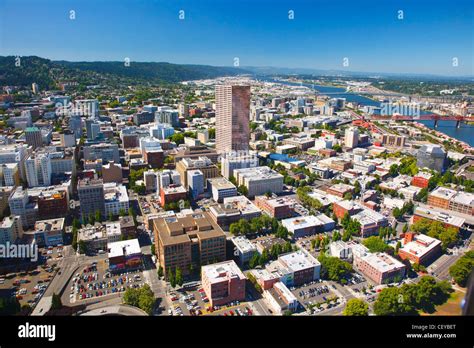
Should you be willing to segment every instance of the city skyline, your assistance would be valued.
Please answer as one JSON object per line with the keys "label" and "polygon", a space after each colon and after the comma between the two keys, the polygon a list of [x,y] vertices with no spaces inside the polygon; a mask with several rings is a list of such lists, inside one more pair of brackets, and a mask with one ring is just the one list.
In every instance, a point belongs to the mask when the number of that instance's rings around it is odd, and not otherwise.
{"label": "city skyline", "polygon": [[344,1],[333,3],[300,1],[290,4],[283,2],[262,2],[255,4],[245,0],[231,5],[216,1],[205,1],[197,5],[185,0],[179,3],[153,2],[133,2],[133,6],[127,1],[112,5],[108,0],[100,2],[92,8],[90,2],[54,1],[29,1],[13,2],[2,0],[0,6],[4,15],[0,29],[0,49],[3,55],[35,55],[54,60],[87,61],[122,61],[128,57],[131,61],[154,62],[163,61],[180,64],[199,64],[219,66],[267,67],[332,70],[351,72],[409,74],[429,74],[449,76],[473,76],[472,24],[474,17],[467,1],[457,1],[454,7],[437,1],[412,3],[408,1],[382,4],[371,1],[355,4]]}

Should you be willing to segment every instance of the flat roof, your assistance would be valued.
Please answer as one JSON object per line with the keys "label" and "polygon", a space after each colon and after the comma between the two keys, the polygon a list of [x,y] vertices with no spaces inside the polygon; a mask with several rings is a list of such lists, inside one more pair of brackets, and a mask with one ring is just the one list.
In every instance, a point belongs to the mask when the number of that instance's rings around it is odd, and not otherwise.
{"label": "flat roof", "polygon": [[417,207],[414,212],[414,215],[437,221],[451,225],[460,228],[464,225],[466,219],[456,216],[452,215],[446,212],[441,212],[422,207]]}
{"label": "flat roof", "polygon": [[141,253],[141,249],[139,244],[138,239],[133,239],[129,240],[121,241],[110,243],[108,245],[109,252],[108,255],[109,258],[113,257],[124,256],[132,255]]}
{"label": "flat roof", "polygon": [[412,241],[407,243],[402,246],[402,250],[407,253],[414,255],[418,257],[425,255],[435,248],[441,245],[441,241],[437,239],[422,234],[418,234],[414,236]]}
{"label": "flat roof", "polygon": [[362,259],[380,272],[383,273],[395,270],[401,268],[405,267],[405,265],[399,261],[389,255],[385,253],[368,253],[364,256],[362,256]]}
{"label": "flat roof", "polygon": [[286,266],[293,272],[295,272],[309,268],[319,266],[321,265],[319,261],[312,256],[307,254],[300,250],[298,251],[282,255],[277,259],[281,262]]}
{"label": "flat roof", "polygon": [[218,283],[225,281],[229,281],[230,279],[237,278],[241,280],[247,279],[243,273],[234,261],[230,260],[231,261],[226,261],[209,265],[202,266],[202,274],[205,275],[208,280],[211,284]]}

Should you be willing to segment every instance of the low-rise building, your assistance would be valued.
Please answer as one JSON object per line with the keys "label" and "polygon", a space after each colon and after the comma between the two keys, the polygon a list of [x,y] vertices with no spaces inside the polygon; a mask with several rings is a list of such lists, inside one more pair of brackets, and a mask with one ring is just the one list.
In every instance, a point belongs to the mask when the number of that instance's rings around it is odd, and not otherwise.
{"label": "low-rise building", "polygon": [[108,252],[109,268],[111,272],[122,272],[125,270],[132,270],[140,268],[142,264],[142,254],[140,246],[138,239],[133,239],[129,240],[120,241],[108,244]]}
{"label": "low-rise building", "polygon": [[64,218],[56,218],[58,219],[43,220],[35,222],[35,227],[34,238],[38,246],[56,246],[63,243],[64,226],[65,220]]}
{"label": "low-rise building", "polygon": [[261,209],[270,216],[278,219],[282,219],[292,217],[294,214],[294,209],[296,202],[294,199],[286,197],[271,198],[264,195],[262,196],[255,196],[255,205]]}
{"label": "low-rise building", "polygon": [[399,256],[403,259],[409,259],[411,262],[426,265],[438,258],[442,252],[442,244],[440,240],[421,234],[417,234],[409,232],[405,234],[402,247],[399,250]]}
{"label": "low-rise building", "polygon": [[377,284],[383,284],[393,282],[398,280],[402,280],[405,275],[406,269],[405,265],[391,256],[385,253],[371,253],[364,247],[360,245],[356,253],[353,248],[354,267],[365,276]]}
{"label": "low-rise building", "polygon": [[231,239],[234,245],[234,256],[238,258],[240,265],[242,266],[250,261],[250,260],[257,251],[256,246],[249,241],[245,236],[238,236]]}
{"label": "low-rise building", "polygon": [[235,169],[234,173],[238,186],[243,185],[248,189],[247,197],[254,197],[258,195],[262,195],[268,192],[279,193],[283,191],[283,175],[280,174],[266,166],[241,169]]}
{"label": "low-rise building", "polygon": [[235,301],[245,301],[245,287],[247,278],[245,276],[234,261],[225,261],[219,263],[203,266],[201,271],[202,283],[203,289],[209,300],[211,306],[227,304],[227,303]]}
{"label": "low-rise building", "polygon": [[280,282],[273,283],[273,287],[263,291],[263,295],[262,295],[266,302],[273,310],[276,314],[281,315],[286,311],[294,312],[298,309],[299,303],[297,299],[284,283]]}
{"label": "low-rise building", "polygon": [[420,207],[416,207],[414,214],[412,218],[412,222],[415,223],[422,219],[427,219],[431,221],[437,221],[442,223],[446,228],[453,227],[459,231],[465,223],[465,219],[457,216],[455,216],[446,212],[441,212],[427,208]]}
{"label": "low-rise building", "polygon": [[221,203],[224,198],[228,197],[237,196],[237,189],[235,185],[225,178],[214,178],[208,179],[208,183],[207,185],[208,189],[212,194],[214,201]]}
{"label": "low-rise building", "polygon": [[325,232],[333,230],[335,226],[335,222],[324,214],[320,214],[316,216],[312,215],[290,218],[282,220],[282,225],[292,234],[294,238],[299,238],[307,236],[317,234],[315,233]]}
{"label": "low-rise building", "polygon": [[243,196],[235,196],[233,197],[228,197],[224,198],[223,203],[210,206],[209,210],[209,214],[212,219],[221,227],[226,230],[233,223],[243,219],[250,221],[252,219],[261,215],[261,210],[252,203],[247,197]]}
{"label": "low-rise building", "polygon": [[162,187],[160,190],[160,203],[163,208],[167,203],[177,202],[183,200],[187,198],[187,191],[183,186],[179,185],[171,185],[166,187]]}

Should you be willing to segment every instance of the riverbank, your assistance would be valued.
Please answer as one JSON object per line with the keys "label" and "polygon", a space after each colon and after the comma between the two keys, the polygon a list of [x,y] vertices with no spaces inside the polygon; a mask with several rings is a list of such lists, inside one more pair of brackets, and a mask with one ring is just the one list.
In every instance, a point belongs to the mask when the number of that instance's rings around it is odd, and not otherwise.
{"label": "riverbank", "polygon": [[433,129],[429,127],[422,123],[416,122],[412,124],[417,128],[427,133],[432,134],[434,133],[435,136],[440,138],[440,143],[443,143],[443,141],[446,141],[459,145],[465,153],[474,153],[474,147],[467,143],[452,137],[446,134],[435,129]]}

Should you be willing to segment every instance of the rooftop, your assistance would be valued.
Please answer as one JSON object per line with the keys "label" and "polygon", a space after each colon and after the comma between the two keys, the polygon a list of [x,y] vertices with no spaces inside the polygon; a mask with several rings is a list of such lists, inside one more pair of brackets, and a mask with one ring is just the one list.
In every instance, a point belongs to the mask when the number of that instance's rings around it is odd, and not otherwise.
{"label": "rooftop", "polygon": [[312,256],[307,254],[300,250],[298,251],[282,255],[277,259],[285,266],[289,268],[293,272],[300,271],[312,267],[316,267],[321,265],[319,261]]}
{"label": "rooftop", "polygon": [[109,258],[121,256],[127,256],[141,253],[141,249],[139,244],[138,239],[133,239],[129,240],[121,241],[110,243],[108,245],[109,252],[108,255]]}
{"label": "rooftop", "polygon": [[236,278],[242,280],[247,279],[243,273],[233,260],[229,260],[231,261],[226,261],[209,265],[202,266],[202,274],[206,276],[206,277],[210,283],[219,283],[225,281],[227,282],[231,279]]}

